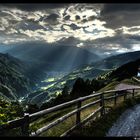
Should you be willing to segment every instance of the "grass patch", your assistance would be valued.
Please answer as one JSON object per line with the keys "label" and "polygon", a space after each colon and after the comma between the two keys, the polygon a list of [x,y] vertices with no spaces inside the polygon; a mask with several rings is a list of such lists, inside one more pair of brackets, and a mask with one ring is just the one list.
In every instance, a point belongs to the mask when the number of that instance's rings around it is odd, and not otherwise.
{"label": "grass patch", "polygon": [[30,131],[33,131],[31,132],[35,131],[40,128],[46,125],[47,125],[52,122],[64,115],[71,111],[75,108],[75,105],[72,106],[68,108],[65,108],[61,110],[59,110],[53,113],[51,113],[42,117],[38,119],[32,123],[30,125]]}
{"label": "grass patch", "polygon": [[115,86],[116,86],[120,83],[118,81],[114,81],[112,82],[103,88],[98,91],[99,92],[101,92],[111,90],[115,88]]}
{"label": "grass patch", "polygon": [[136,80],[135,82],[132,78],[130,79],[126,79],[122,81],[124,83],[134,85],[138,85],[139,87],[139,84]]}

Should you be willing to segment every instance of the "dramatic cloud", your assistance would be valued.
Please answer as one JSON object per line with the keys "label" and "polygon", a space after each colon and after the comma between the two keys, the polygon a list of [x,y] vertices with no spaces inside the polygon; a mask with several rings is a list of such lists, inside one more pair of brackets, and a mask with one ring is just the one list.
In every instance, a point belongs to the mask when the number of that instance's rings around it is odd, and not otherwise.
{"label": "dramatic cloud", "polygon": [[52,3],[47,4],[43,3],[44,4],[39,3],[41,4],[36,3],[38,4],[34,3],[30,4],[31,3],[27,4],[17,4],[13,3],[15,4],[1,4],[2,9],[3,7],[10,8],[15,8],[26,11],[35,11],[42,10],[53,9],[65,7],[66,6],[71,4],[66,3],[62,3],[64,4],[60,3],[54,3],[50,4]]}
{"label": "dramatic cloud", "polygon": [[63,3],[61,4],[57,3],[53,4],[0,4],[0,44],[12,44],[30,41],[44,41],[48,43],[63,44],[71,45],[91,49],[89,50],[99,53],[103,53],[109,55],[114,52],[117,53],[125,52],[135,50],[139,50],[138,46],[140,39],[140,17],[139,19],[140,11],[140,4],[110,4],[78,3],[71,3],[67,4]]}
{"label": "dramatic cloud", "polygon": [[105,4],[101,12],[101,15],[100,19],[106,21],[106,27],[113,28],[118,28],[124,26],[132,27],[130,26],[136,26],[140,25],[140,20],[139,16],[140,12],[140,4]]}

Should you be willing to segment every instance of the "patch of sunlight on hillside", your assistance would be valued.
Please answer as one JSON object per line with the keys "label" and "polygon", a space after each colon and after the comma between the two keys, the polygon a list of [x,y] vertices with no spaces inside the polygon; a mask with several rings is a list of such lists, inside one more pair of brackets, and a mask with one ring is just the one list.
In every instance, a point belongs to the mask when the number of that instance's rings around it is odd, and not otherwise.
{"label": "patch of sunlight on hillside", "polygon": [[54,86],[56,84],[54,83],[47,86],[43,87],[40,88],[43,90],[45,90]]}
{"label": "patch of sunlight on hillside", "polygon": [[66,81],[64,81],[59,84],[63,85],[66,84]]}
{"label": "patch of sunlight on hillside", "polygon": [[87,66],[84,70],[84,71],[88,71],[92,69],[94,67]]}
{"label": "patch of sunlight on hillside", "polygon": [[60,90],[56,92],[56,96],[57,96],[63,92]]}
{"label": "patch of sunlight on hillside", "polygon": [[69,77],[76,77],[80,75],[80,73],[76,73],[78,74],[70,74]]}
{"label": "patch of sunlight on hillside", "polygon": [[68,79],[71,80],[78,78],[75,76],[72,76]]}
{"label": "patch of sunlight on hillside", "polygon": [[52,82],[56,80],[56,78],[48,78],[50,79],[46,79],[43,81],[41,82]]}
{"label": "patch of sunlight on hillside", "polygon": [[75,70],[71,73],[78,73],[79,71],[80,70]]}

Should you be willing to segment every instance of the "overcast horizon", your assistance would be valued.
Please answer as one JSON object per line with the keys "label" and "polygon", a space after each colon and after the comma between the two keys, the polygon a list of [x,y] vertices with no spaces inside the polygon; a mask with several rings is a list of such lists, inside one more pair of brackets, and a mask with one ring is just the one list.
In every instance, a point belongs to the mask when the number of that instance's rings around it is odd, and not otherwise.
{"label": "overcast horizon", "polygon": [[132,51],[136,51],[140,50],[139,44],[140,36],[140,21],[139,17],[140,13],[140,4],[102,4],[86,3],[82,3],[50,4],[41,4],[0,4],[0,42],[1,46],[12,46],[17,45],[21,43],[25,44],[29,42],[45,42],[50,44],[75,46],[76,47],[86,48],[96,53],[103,53],[107,55]]}

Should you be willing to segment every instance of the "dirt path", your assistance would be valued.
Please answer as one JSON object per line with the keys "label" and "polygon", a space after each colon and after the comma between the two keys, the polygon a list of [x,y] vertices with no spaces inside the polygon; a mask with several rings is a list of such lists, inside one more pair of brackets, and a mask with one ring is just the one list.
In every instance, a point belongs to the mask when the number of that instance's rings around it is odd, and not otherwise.
{"label": "dirt path", "polygon": [[[115,137],[119,136],[136,137],[140,137],[140,104],[137,105],[131,108],[126,110],[119,118],[110,129],[106,135],[107,136],[117,136]],[[130,85],[124,84],[120,84],[118,85],[117,85],[115,89],[122,89],[131,88],[138,87],[140,86]]]}
{"label": "dirt path", "polygon": [[137,105],[133,107],[130,109],[126,110],[114,124],[110,129],[107,134],[106,136],[115,136],[113,137],[121,136],[136,137],[140,137],[140,104],[138,105]]}
{"label": "dirt path", "polygon": [[124,89],[133,88],[135,88],[140,87],[140,86],[132,85],[121,83],[122,84],[118,84],[115,88],[115,90],[123,89],[122,90]]}

